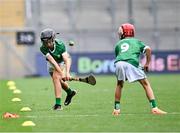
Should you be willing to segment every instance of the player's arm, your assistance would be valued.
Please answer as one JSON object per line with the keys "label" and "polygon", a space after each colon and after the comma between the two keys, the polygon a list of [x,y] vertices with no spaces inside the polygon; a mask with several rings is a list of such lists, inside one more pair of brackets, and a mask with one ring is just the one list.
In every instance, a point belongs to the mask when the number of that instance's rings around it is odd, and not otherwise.
{"label": "player's arm", "polygon": [[46,55],[46,57],[51,64],[53,64],[54,68],[55,66],[56,71],[60,73],[61,77],[63,76],[63,73],[61,69],[58,64],[54,59],[48,52]]}
{"label": "player's arm", "polygon": [[71,58],[68,52],[64,52],[62,55],[66,68],[66,77],[67,79],[65,80],[69,80],[70,78],[70,72],[71,62]]}
{"label": "player's arm", "polygon": [[116,44],[115,49],[115,57],[117,57],[120,51],[119,45]]}
{"label": "player's arm", "polygon": [[151,61],[151,48],[148,46],[147,45],[144,49],[146,54],[146,62],[144,66],[144,69],[147,73],[149,70],[149,65]]}

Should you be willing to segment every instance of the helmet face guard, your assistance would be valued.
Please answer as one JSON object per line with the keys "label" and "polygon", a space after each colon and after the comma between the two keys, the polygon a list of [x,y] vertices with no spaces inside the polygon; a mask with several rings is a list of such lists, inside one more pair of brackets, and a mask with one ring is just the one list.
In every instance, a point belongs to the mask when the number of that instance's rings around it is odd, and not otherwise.
{"label": "helmet face guard", "polygon": [[119,28],[118,32],[120,40],[121,39],[123,39],[127,37],[134,37],[135,31],[135,29],[133,25],[128,23],[124,23],[126,24],[122,24]]}
{"label": "helmet face guard", "polygon": [[46,38],[48,39],[41,39],[41,40],[43,44],[43,45],[48,46],[46,45],[51,44],[55,41],[51,38]]}
{"label": "helmet face guard", "polygon": [[121,40],[125,38],[123,32],[122,27],[119,27],[118,33],[120,41]]}

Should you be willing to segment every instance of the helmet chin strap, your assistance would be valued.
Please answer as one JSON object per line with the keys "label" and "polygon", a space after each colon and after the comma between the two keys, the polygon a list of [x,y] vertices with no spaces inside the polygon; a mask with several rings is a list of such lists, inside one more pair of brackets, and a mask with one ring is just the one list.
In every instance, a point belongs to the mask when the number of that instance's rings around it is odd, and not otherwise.
{"label": "helmet chin strap", "polygon": [[126,37],[122,34],[120,37],[120,40],[124,39]]}

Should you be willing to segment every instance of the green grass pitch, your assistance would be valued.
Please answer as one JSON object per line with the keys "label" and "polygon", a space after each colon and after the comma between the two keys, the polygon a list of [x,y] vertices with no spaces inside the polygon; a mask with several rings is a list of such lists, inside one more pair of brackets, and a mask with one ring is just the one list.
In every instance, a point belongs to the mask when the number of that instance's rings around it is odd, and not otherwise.
{"label": "green grass pitch", "polygon": [[[20,115],[20,118],[14,119],[6,119],[0,118],[0,132],[45,132],[43,131],[53,132],[116,132],[180,132],[180,75],[149,75],[149,79],[153,88],[159,107],[169,113],[166,115],[154,115],[150,114],[150,107],[145,95],[143,88],[141,87],[139,83],[135,83],[131,84],[127,83],[124,86],[123,95],[121,103],[121,114],[118,118],[111,115],[113,109],[114,97],[114,90],[116,82],[115,76],[97,76],[97,83],[94,87],[85,83],[75,82],[70,82],[71,87],[77,90],[77,94],[74,98],[71,105],[67,106],[63,106],[63,111],[54,111],[51,109],[54,103],[54,95],[53,86],[50,77],[42,78],[36,78],[18,79],[14,80],[16,83],[16,87],[23,92],[20,94],[15,94],[6,86],[7,80],[0,80],[0,115],[6,112],[16,113]],[[22,122],[31,120],[37,125],[33,127],[25,127],[21,126]],[[29,106],[33,110],[30,112],[20,112],[20,108]],[[12,102],[11,99],[18,96],[22,101],[20,102]],[[66,95],[64,91],[61,98],[63,103]]]}

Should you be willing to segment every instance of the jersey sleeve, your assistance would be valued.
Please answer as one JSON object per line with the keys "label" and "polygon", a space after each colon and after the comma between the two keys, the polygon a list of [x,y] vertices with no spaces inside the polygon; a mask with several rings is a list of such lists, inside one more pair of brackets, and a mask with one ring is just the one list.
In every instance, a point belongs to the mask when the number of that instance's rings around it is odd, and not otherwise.
{"label": "jersey sleeve", "polygon": [[140,47],[141,54],[142,53],[146,52],[145,51],[146,45],[141,41],[139,41]]}
{"label": "jersey sleeve", "polygon": [[63,43],[62,48],[62,53],[68,52],[66,50],[66,48],[63,42],[61,43]]}
{"label": "jersey sleeve", "polygon": [[61,53],[65,53],[66,51],[65,43],[61,40],[57,39],[55,40],[58,45],[58,46],[60,49]]}
{"label": "jersey sleeve", "polygon": [[119,52],[119,48],[117,44],[115,47],[115,56],[116,58]]}
{"label": "jersey sleeve", "polygon": [[118,41],[115,45],[115,50],[114,48],[115,56],[116,57],[117,57],[121,49],[120,48],[120,42]]}
{"label": "jersey sleeve", "polygon": [[47,48],[42,46],[41,45],[40,50],[45,56],[49,53],[49,52]]}

